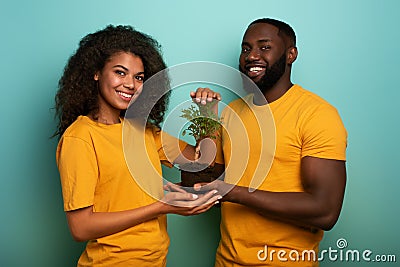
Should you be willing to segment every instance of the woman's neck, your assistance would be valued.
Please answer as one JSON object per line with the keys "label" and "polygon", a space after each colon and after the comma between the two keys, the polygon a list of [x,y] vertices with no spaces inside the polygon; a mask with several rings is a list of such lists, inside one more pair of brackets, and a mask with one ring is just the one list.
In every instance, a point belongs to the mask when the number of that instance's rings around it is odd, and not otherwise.
{"label": "woman's neck", "polygon": [[89,114],[88,117],[94,121],[96,121],[96,122],[108,125],[117,124],[121,122],[119,115],[118,113],[117,116],[113,114],[105,114],[101,112],[100,112],[96,114]]}

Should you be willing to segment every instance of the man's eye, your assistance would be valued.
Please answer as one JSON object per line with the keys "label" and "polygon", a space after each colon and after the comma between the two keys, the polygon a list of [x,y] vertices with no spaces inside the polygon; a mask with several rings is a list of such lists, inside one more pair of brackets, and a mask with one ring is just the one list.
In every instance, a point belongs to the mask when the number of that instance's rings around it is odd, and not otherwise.
{"label": "man's eye", "polygon": [[268,46],[263,46],[262,45],[261,50],[268,50],[272,47]]}
{"label": "man's eye", "polygon": [[242,47],[241,52],[243,53],[247,53],[251,50],[250,49],[246,47]]}

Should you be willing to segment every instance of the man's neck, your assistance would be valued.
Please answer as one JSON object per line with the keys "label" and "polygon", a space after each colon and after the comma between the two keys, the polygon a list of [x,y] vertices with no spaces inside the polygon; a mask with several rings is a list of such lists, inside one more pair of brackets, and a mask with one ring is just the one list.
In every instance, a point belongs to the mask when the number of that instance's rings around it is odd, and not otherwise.
{"label": "man's neck", "polygon": [[271,103],[275,101],[284,95],[293,85],[289,80],[287,83],[281,84],[277,84],[274,86],[264,94],[265,97],[268,103]]}

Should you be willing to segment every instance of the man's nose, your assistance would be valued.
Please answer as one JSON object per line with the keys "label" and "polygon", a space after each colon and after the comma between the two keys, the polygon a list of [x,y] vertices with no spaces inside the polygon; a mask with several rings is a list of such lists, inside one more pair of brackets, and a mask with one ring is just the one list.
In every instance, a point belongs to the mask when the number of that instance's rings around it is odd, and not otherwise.
{"label": "man's nose", "polygon": [[260,57],[260,53],[258,49],[252,49],[252,51],[251,49],[245,59],[248,61],[254,61],[259,59]]}

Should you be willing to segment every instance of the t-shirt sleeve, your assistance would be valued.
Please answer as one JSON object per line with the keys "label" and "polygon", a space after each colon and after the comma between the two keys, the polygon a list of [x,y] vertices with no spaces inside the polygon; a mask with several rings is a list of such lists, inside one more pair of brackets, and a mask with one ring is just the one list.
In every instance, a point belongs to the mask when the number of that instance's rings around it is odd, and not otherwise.
{"label": "t-shirt sleeve", "polygon": [[161,163],[169,167],[172,167],[175,160],[185,148],[185,147],[189,144],[178,138],[174,137],[167,133],[163,131],[155,131],[154,134],[154,139]]}
{"label": "t-shirt sleeve", "polygon": [[302,157],[309,156],[328,159],[342,160],[346,160],[347,132],[337,111],[333,106],[322,106],[315,110],[307,119],[304,123],[304,126],[301,133],[301,138],[303,143],[302,150]]}
{"label": "t-shirt sleeve", "polygon": [[57,163],[60,175],[63,197],[65,211],[69,211],[90,206],[94,204],[94,194],[98,178],[98,171],[95,151],[92,145],[86,141],[75,137],[63,137],[60,141],[57,150]]}

